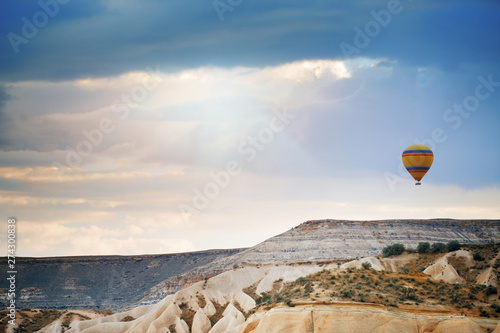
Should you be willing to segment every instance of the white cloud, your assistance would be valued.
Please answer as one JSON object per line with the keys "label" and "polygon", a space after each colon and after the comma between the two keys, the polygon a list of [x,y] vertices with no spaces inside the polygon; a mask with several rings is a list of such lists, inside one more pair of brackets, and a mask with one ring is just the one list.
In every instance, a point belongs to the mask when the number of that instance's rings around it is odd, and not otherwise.
{"label": "white cloud", "polygon": [[[0,209],[18,216],[24,255],[117,254],[174,252],[208,248],[250,246],[309,219],[332,218],[360,219],[448,217],[457,218],[497,218],[499,214],[500,190],[495,187],[470,190],[425,182],[418,189],[411,181],[399,183],[393,193],[381,173],[390,163],[384,164],[387,146],[381,146],[381,137],[403,141],[396,126],[390,124],[409,103],[405,90],[398,90],[401,77],[392,77],[397,64],[380,59],[359,59],[345,61],[322,59],[299,61],[262,68],[237,67],[233,68],[202,67],[175,73],[161,73],[161,84],[139,103],[135,103],[127,117],[121,119],[112,109],[112,102],[141,85],[147,72],[134,72],[115,77],[52,83],[39,82],[19,83],[15,88],[15,98],[5,105],[14,115],[25,114],[12,123],[11,137],[18,150],[1,153],[0,179],[7,185],[0,193]],[[239,161],[243,171],[197,214],[181,215],[178,204],[191,204],[197,190],[214,181],[209,174],[223,170],[230,159]],[[60,170],[50,166],[54,160],[64,165],[67,157],[66,145],[76,151],[78,143],[88,139],[81,131],[97,128],[104,117],[112,119],[115,127],[78,166]],[[284,107],[298,115],[263,148],[255,148],[256,157],[250,161],[236,149],[269,126],[275,106]],[[433,71],[415,68],[409,81],[413,90],[415,77]],[[62,93],[71,86],[70,98]],[[39,87],[46,94],[33,95]],[[380,95],[388,86],[392,87],[389,93]],[[39,103],[37,112],[28,112]]]}
{"label": "white cloud", "polygon": [[[364,220],[394,218],[432,218],[441,217],[471,219],[495,219],[500,215],[500,188],[492,187],[473,190],[434,184],[427,182],[417,188],[411,181],[401,185],[392,193],[382,176],[358,179],[321,177],[317,178],[267,177],[245,172],[233,179],[228,187],[219,193],[200,214],[194,214],[186,222],[178,208],[178,203],[190,203],[193,195],[190,185],[186,184],[185,193],[176,198],[161,192],[141,192],[134,196],[125,195],[101,204],[88,199],[26,199],[29,204],[24,206],[18,224],[20,253],[26,255],[128,254],[177,252],[215,248],[250,246],[310,219],[330,218]],[[9,211],[12,203],[4,200],[0,202],[1,211]],[[8,196],[9,192],[2,192],[2,199]],[[82,209],[77,209],[74,205],[84,205]],[[120,207],[128,207],[122,211],[116,209]],[[88,211],[87,204],[94,202]],[[204,182],[194,185],[200,187]]]}
{"label": "white cloud", "polygon": [[69,167],[62,170],[56,167],[39,167],[28,167],[24,168],[8,167],[0,167],[0,178],[6,179],[19,180],[30,182],[81,182],[93,180],[102,180],[106,179],[119,180],[134,178],[144,178],[151,177],[150,173],[137,171],[138,172],[127,172],[117,173],[113,172],[101,173],[85,172],[84,170],[74,167]]}
{"label": "white cloud", "polygon": [[107,229],[92,225],[85,227],[74,227],[52,223],[41,223],[33,221],[18,221],[18,243],[17,256],[46,256],[69,255],[101,255],[124,254],[155,254],[179,252],[186,252],[195,250],[192,242],[186,239],[163,237],[159,235],[145,235],[141,228],[131,226],[127,229],[116,228],[112,229]]}
{"label": "white cloud", "polygon": [[344,61],[336,60],[305,60],[290,63],[270,68],[263,71],[269,73],[272,78],[279,79],[285,79],[300,82],[310,82],[319,79],[325,78],[329,76],[334,79],[341,79],[350,78],[351,74],[348,69]]}

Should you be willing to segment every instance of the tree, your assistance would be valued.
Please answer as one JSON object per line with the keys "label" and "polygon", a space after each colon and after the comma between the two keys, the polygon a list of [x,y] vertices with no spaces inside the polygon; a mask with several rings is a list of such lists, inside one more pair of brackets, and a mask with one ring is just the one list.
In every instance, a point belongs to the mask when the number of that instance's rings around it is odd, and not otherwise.
{"label": "tree", "polygon": [[481,253],[476,252],[473,255],[473,259],[476,261],[483,261],[486,259],[479,254]]}
{"label": "tree", "polygon": [[394,255],[399,255],[403,253],[404,253],[405,249],[404,245],[397,243],[383,248],[383,255],[384,257],[388,257]]}
{"label": "tree", "polygon": [[497,294],[497,288],[492,285],[488,285],[488,286],[485,291],[486,295],[488,296],[493,294]]}
{"label": "tree", "polygon": [[421,254],[426,253],[428,253],[430,250],[430,243],[428,242],[420,242],[417,247],[417,252]]}
{"label": "tree", "polygon": [[431,247],[431,252],[434,253],[441,253],[445,251],[446,247],[447,246],[443,243],[439,243],[439,242],[437,243],[433,243]]}
{"label": "tree", "polygon": [[460,245],[458,241],[456,240],[454,240],[447,243],[446,248],[447,252],[451,252],[455,251],[460,250]]}

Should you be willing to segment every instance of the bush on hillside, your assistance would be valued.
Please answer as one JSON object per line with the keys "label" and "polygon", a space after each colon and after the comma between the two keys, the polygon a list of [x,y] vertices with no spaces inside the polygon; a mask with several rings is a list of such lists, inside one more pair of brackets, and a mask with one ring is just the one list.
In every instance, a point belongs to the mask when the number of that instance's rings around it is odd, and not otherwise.
{"label": "bush on hillside", "polygon": [[447,252],[451,252],[460,250],[460,245],[458,241],[454,240],[447,243],[446,248]]}
{"label": "bush on hillside", "polygon": [[417,252],[421,254],[426,253],[428,253],[430,250],[430,243],[428,242],[420,242],[417,247]]}
{"label": "bush on hillside", "polygon": [[440,253],[445,252],[446,248],[446,245],[443,243],[438,243],[440,242],[432,244],[431,248],[431,252],[434,253]]}
{"label": "bush on hillside", "polygon": [[497,294],[497,288],[492,285],[488,285],[488,286],[485,291],[485,293],[487,296],[495,294]]}
{"label": "bush on hillside", "polygon": [[394,255],[399,255],[403,253],[404,253],[405,249],[404,245],[397,243],[383,248],[383,255],[384,257],[388,257]]}
{"label": "bush on hillside", "polygon": [[486,259],[479,254],[481,253],[476,252],[473,255],[473,259],[476,261],[483,261]]}

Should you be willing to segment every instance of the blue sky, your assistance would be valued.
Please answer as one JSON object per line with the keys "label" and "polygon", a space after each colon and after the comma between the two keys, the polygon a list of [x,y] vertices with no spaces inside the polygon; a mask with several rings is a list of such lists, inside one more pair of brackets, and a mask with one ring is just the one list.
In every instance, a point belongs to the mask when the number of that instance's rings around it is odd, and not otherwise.
{"label": "blue sky", "polygon": [[[189,3],[184,1],[48,1],[0,4],[0,190],[0,210],[4,217],[18,217],[19,255],[33,256],[159,253],[250,246],[309,219],[328,218],[365,219],[402,218],[500,218],[500,152],[498,148],[500,117],[500,4],[496,1],[359,1],[354,4],[337,1],[246,1]],[[415,143],[429,144],[435,153],[435,163],[418,188],[400,163],[403,148]]]}

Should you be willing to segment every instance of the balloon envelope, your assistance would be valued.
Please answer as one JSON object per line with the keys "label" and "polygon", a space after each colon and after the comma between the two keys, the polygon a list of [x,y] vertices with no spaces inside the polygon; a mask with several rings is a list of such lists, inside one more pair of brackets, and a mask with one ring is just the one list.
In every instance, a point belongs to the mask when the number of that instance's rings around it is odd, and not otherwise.
{"label": "balloon envelope", "polygon": [[403,164],[404,164],[407,170],[411,175],[417,182],[416,185],[420,185],[420,181],[424,176],[432,165],[434,157],[433,153],[430,148],[424,145],[416,144],[410,146],[405,149],[402,155]]}

